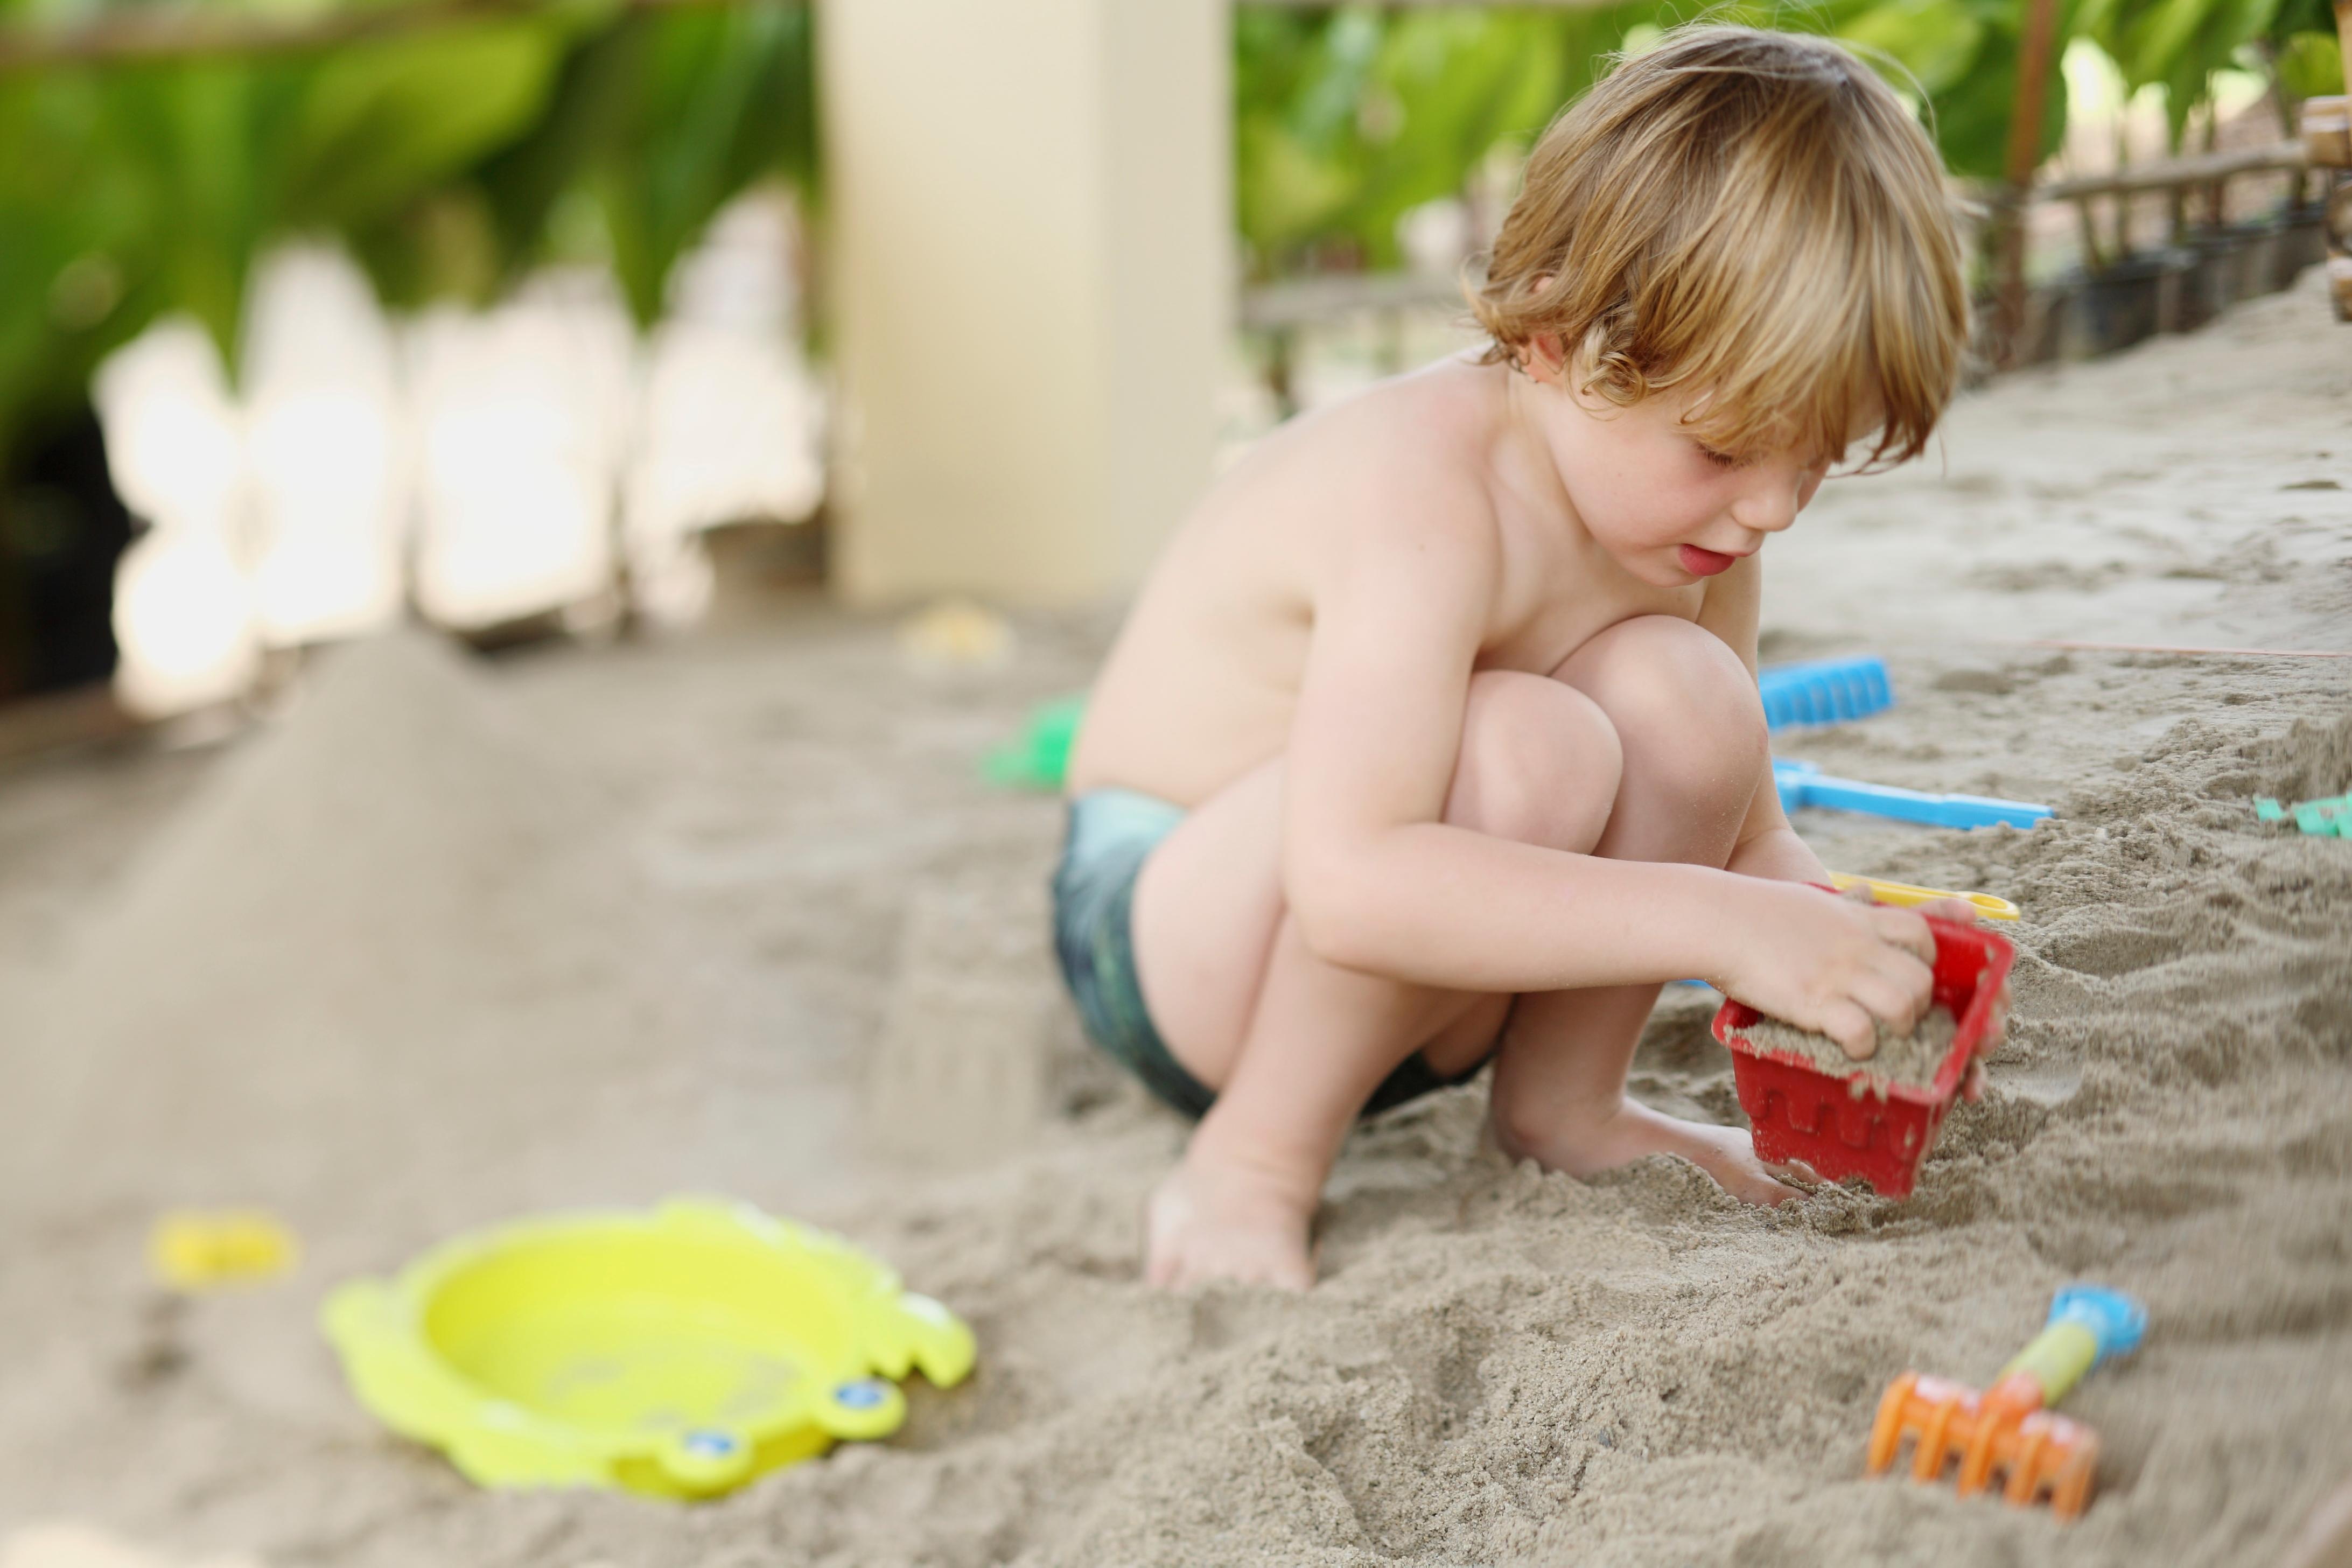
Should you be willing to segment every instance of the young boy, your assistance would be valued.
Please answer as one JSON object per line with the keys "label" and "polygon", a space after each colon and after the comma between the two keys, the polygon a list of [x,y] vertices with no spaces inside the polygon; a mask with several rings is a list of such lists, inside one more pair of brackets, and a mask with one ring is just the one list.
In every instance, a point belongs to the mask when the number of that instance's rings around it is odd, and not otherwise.
{"label": "young boy", "polygon": [[1906,1026],[1927,1003],[1932,942],[1918,914],[1823,896],[1824,869],[1779,810],[1754,674],[1761,548],[1855,445],[1880,464],[1916,456],[1949,399],[1968,331],[1962,266],[1937,155],[1906,108],[1867,68],[1821,39],[1697,26],[1618,67],[1541,139],[1473,303],[1493,347],[1386,383],[1273,433],[1211,491],[1160,561],[1101,673],[1072,763],[1070,833],[1055,882],[1056,950],[1091,1036],[1200,1126],[1147,1214],[1147,1277],[1161,1286],[1224,1279],[1304,1288],[1313,1280],[1308,1226],[1339,1146],[1354,1119],[1493,1065],[1492,1129],[1506,1152],[1582,1176],[1657,1152],[1687,1157],[1742,1199],[1776,1204],[1795,1191],[1759,1162],[1745,1131],[1673,1120],[1626,1098],[1628,1061],[1662,981],[1689,975],[1868,1055],[1874,1017]]}

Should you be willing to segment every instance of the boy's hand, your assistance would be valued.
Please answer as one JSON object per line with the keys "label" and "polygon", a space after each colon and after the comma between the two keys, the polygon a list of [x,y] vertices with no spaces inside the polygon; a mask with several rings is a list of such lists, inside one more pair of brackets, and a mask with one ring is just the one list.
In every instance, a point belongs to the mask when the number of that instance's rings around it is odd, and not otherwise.
{"label": "boy's hand", "polygon": [[1717,987],[1770,1016],[1827,1035],[1854,1061],[1871,1058],[1877,1043],[1874,1017],[1907,1030],[1927,1008],[1931,998],[1934,941],[1924,917],[1911,910],[1826,895],[1815,888],[1752,880],[1740,886],[1729,960]]}

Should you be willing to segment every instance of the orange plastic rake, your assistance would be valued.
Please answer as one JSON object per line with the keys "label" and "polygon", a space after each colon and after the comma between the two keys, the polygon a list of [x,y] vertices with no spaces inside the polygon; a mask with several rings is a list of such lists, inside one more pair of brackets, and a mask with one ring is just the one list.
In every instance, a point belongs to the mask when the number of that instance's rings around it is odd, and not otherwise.
{"label": "orange plastic rake", "polygon": [[2096,1467],[2099,1441],[2092,1428],[2050,1410],[2083,1376],[2104,1362],[2136,1348],[2146,1331],[2146,1308],[2126,1293],[2091,1285],[2059,1290],[2043,1330],[1984,1393],[1949,1380],[1907,1372],[1892,1383],[1880,1402],[1870,1442],[1867,1468],[1874,1476],[1890,1469],[1906,1436],[1913,1440],[1911,1471],[1916,1480],[1935,1481],[1958,1459],[1957,1490],[1965,1497],[1985,1490],[1999,1477],[2006,1501],[2024,1506],[2047,1494],[2056,1518],[2072,1521],[2086,1506]]}

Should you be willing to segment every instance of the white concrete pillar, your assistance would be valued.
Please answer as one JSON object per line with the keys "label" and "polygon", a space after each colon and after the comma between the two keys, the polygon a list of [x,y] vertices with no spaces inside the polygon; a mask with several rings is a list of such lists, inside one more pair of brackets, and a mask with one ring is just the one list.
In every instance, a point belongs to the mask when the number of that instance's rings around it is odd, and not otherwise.
{"label": "white concrete pillar", "polygon": [[820,97],[826,149],[832,353],[844,395],[835,447],[835,589],[855,603],[886,603],[956,591],[1020,605],[1078,602],[1130,586],[1208,477],[1215,390],[1231,327],[1230,50],[1226,0],[827,0],[819,16]]}

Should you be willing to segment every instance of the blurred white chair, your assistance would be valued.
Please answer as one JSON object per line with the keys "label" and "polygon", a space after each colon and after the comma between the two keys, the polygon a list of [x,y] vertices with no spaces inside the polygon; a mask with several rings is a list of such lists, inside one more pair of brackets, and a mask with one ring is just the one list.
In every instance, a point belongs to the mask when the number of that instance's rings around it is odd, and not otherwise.
{"label": "blurred white chair", "polygon": [[799,352],[786,258],[794,240],[789,198],[778,192],[759,192],[740,199],[716,217],[705,240],[674,271],[666,318],[651,333],[640,439],[623,489],[622,539],[633,609],[655,624],[676,625],[698,617],[709,598],[711,573],[698,533],[719,524],[747,520],[803,521],[814,513],[824,490],[821,398]]}
{"label": "blurred white chair", "polygon": [[575,624],[614,613],[625,563],[631,606],[647,623],[678,626],[701,617],[713,594],[713,570],[700,536],[710,526],[751,518],[802,521],[823,496],[822,398],[799,352],[788,257],[794,238],[789,198],[763,191],[730,206],[674,274],[669,313],[640,354],[636,333],[609,275],[584,268],[541,274],[495,309],[431,308],[396,336],[361,271],[340,251],[309,245],[274,252],[257,270],[245,348],[245,405],[238,405],[210,337],[190,320],[162,321],[107,361],[94,388],[117,490],[150,528],[119,563],[115,614],[123,701],[158,718],[239,697],[257,676],[264,649],[362,635],[397,623],[406,596],[434,624],[467,633],[560,611]]}
{"label": "blurred white chair", "polygon": [[392,333],[365,276],[339,250],[302,246],[274,254],[257,272],[245,343],[247,453],[253,484],[256,535],[255,600],[265,643],[283,647],[366,634],[396,624],[404,609],[403,552],[412,472],[404,453]]}
{"label": "blurred white chair", "polygon": [[120,656],[114,685],[126,708],[150,718],[168,717],[236,698],[248,688],[259,668],[261,640],[248,574],[250,499],[242,417],[230,395],[221,360],[209,335],[193,320],[176,318],[158,323],[105,361],[94,379],[92,397],[103,428],[112,484],[129,510],[149,526],[118,562],[112,621]]}
{"label": "blurred white chair", "polygon": [[613,500],[633,408],[634,332],[611,282],[598,274],[564,273],[535,279],[515,300],[480,314],[436,306],[414,323],[407,344],[410,398],[419,441],[421,502],[413,571],[415,603],[429,621],[467,631],[610,599],[616,581]]}

